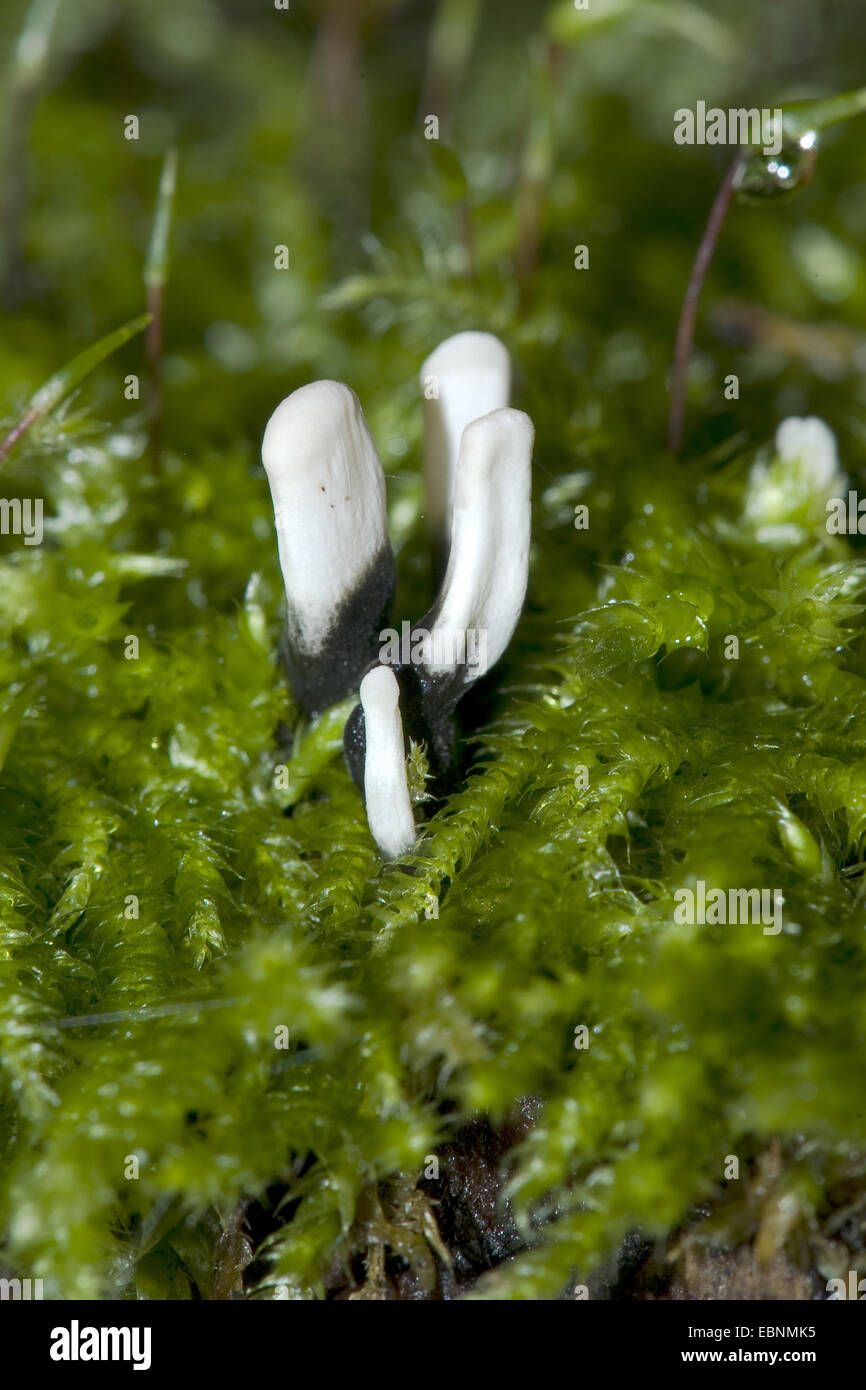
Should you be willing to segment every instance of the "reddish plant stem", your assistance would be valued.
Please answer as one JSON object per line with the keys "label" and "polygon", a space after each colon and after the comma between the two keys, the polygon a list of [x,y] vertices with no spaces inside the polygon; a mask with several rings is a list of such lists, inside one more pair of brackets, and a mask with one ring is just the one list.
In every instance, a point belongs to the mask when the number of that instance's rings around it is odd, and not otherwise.
{"label": "reddish plant stem", "polygon": [[747,153],[741,150],[732,162],[717,192],[695,257],[681,310],[677,331],[669,416],[668,442],[671,453],[678,453],[682,439],[689,368],[694,340],[698,303],[708,268],[712,259],[732,198],[737,178]]}
{"label": "reddish plant stem", "polygon": [[4,460],[13,447],[39,417],[42,413],[39,408],[34,406],[29,409],[21,419],[7,435],[0,445],[0,463]]}

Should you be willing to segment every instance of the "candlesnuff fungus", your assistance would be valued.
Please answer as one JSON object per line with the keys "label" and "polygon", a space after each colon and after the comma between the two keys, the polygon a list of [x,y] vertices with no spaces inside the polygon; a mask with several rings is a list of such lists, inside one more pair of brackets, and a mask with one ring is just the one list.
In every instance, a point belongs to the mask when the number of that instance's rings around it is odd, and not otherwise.
{"label": "candlesnuff fungus", "polygon": [[773,451],[769,458],[759,457],[750,470],[743,511],[743,521],[754,530],[756,540],[762,544],[779,547],[801,544],[813,532],[826,532],[826,500],[847,489],[847,478],[839,463],[836,439],[829,427],[818,417],[789,417],[780,423],[776,431]]}
{"label": "candlesnuff fungus", "polygon": [[[470,423],[463,432],[455,483],[449,562],[442,588],[434,605],[410,632],[409,661],[395,661],[392,671],[399,687],[404,735],[414,743],[424,745],[434,783],[447,772],[454,754],[454,710],[465,690],[494,664],[506,647],[519,617],[527,583],[530,521],[530,466],[534,429],[527,414],[504,407]],[[356,709],[347,721],[343,742],[347,761],[355,781],[361,784],[370,752],[367,740],[369,726],[363,711]],[[466,660],[469,633],[479,636],[472,663]]]}
{"label": "candlesnuff fungus", "polygon": [[318,713],[355,689],[360,675],[379,650],[377,636],[391,604],[395,585],[395,565],[388,535],[384,475],[374,441],[354,391],[342,383],[324,380],[302,387],[283,400],[270,417],[263,437],[262,456],[273,500],[280,561],[287,601],[284,658],[292,690],[308,714]]}
{"label": "candlesnuff fungus", "polygon": [[[454,710],[464,692],[500,658],[517,623],[526,590],[530,533],[530,469],[534,430],[528,415],[503,405],[472,417],[473,400],[484,406],[508,389],[509,367],[505,349],[487,334],[461,334],[442,345],[424,365],[439,364],[438,382],[448,397],[439,414],[428,410],[427,480],[442,507],[443,477],[447,478],[449,551],[445,576],[435,604],[404,636],[398,658],[383,626],[394,588],[394,563],[386,528],[384,477],[376,449],[354,392],[335,382],[316,382],[293,393],[276,409],[265,431],[262,454],[272,493],[288,610],[284,651],[290,682],[305,710],[318,712],[360,684],[361,703],[347,719],[343,745],[350,772],[364,792],[370,826],[381,852],[389,858],[408,851],[415,838],[404,757],[410,742],[424,747],[433,781],[447,773],[454,756]],[[466,354],[467,340],[474,340],[478,351]]]}
{"label": "candlesnuff fungus", "polygon": [[509,355],[501,341],[489,333],[465,331],[444,340],[422,364],[420,376],[425,415],[425,479],[427,528],[439,563],[447,558],[456,472],[463,429],[472,421],[494,410],[509,405],[511,372]]}
{"label": "candlesnuff fungus", "polygon": [[402,725],[399,706],[399,688],[392,670],[386,666],[376,666],[365,675],[360,686],[360,698],[366,732],[366,758],[364,768],[364,796],[370,829],[382,853],[390,859],[410,851],[415,839],[415,829],[407,778]]}

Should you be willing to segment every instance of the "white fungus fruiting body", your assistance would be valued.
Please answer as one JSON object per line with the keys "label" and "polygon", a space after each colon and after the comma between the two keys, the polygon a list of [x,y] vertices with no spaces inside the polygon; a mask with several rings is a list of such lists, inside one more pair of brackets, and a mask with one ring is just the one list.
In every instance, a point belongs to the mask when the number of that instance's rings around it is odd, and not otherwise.
{"label": "white fungus fruiting body", "polygon": [[393,591],[394,567],[388,534],[384,476],[378,453],[355,393],[343,383],[324,380],[302,387],[283,400],[270,418],[263,438],[262,455],[273,500],[280,562],[287,600],[287,662],[293,689],[308,710],[323,709],[354,687],[375,653],[377,634]]}
{"label": "white fungus fruiting body", "polygon": [[411,653],[392,666],[381,664],[381,635],[394,587],[394,563],[388,536],[384,476],[376,448],[354,391],[335,381],[319,381],[295,391],[276,408],[265,431],[261,453],[271,489],[287,605],[285,656],[292,691],[310,714],[321,712],[360,684],[360,704],[345,724],[344,751],[353,777],[363,787],[370,829],[384,857],[397,858],[412,849],[416,835],[407,775],[404,734],[424,750],[431,777],[444,785],[454,759],[455,707],[468,686],[484,675],[503,653],[518,621],[527,587],[533,426],[527,414],[509,408],[510,364],[504,345],[487,333],[461,333],[441,344],[421,368],[427,408],[427,475],[431,522],[447,565],[437,601],[411,631]]}
{"label": "white fungus fruiting body", "polygon": [[420,374],[425,413],[425,482],[428,532],[439,551],[446,550],[449,537],[458,458],[463,430],[474,420],[509,404],[511,369],[508,351],[498,338],[486,332],[465,331],[443,341],[424,362]]}
{"label": "white fungus fruiting body", "polygon": [[832,483],[839,470],[837,441],[831,429],[818,417],[789,417],[780,423],[776,431],[775,440],[776,454],[784,464],[797,465],[810,483],[817,489],[822,489]]}
{"label": "white fungus fruiting body", "polygon": [[[535,428],[525,413],[504,406],[468,423],[462,434],[452,510],[451,541],[446,572],[436,603],[411,631],[411,652],[395,665],[402,721],[411,739],[425,748],[433,781],[445,785],[454,756],[455,708],[468,687],[487,672],[504,652],[519,618],[526,591],[530,538],[531,462]],[[349,769],[360,786],[371,769],[366,722],[358,710],[347,721],[343,745]]]}
{"label": "white fungus fruiting body", "polygon": [[746,491],[743,520],[755,529],[755,536],[760,543],[775,546],[799,544],[812,532],[824,527],[827,498],[845,490],[848,479],[839,464],[836,439],[829,427],[817,417],[789,417],[778,426],[775,437],[773,457],[769,460],[759,459],[751,468]]}
{"label": "white fungus fruiting body", "polygon": [[297,628],[309,651],[319,651],[327,638],[328,626],[345,593],[367,569],[388,542],[384,478],[378,454],[355,392],[336,381],[318,381],[301,388],[285,398],[272,414],[263,436],[262,455],[273,499],[280,560],[288,601],[296,613]]}
{"label": "white fungus fruiting body", "polygon": [[399,706],[399,687],[394,673],[388,666],[379,666],[367,673],[360,685],[360,697],[365,723],[366,746],[364,770],[364,789],[367,814],[371,832],[385,858],[396,858],[408,852],[414,844],[416,836],[407,777],[402,723]]}
{"label": "white fungus fruiting body", "polygon": [[481,677],[501,657],[519,619],[527,585],[530,532],[531,464],[534,428],[528,414],[506,407],[497,409],[467,425],[463,431],[456,474],[448,564],[440,596],[420,626],[432,632],[425,663],[432,676],[445,677],[455,674],[455,664],[446,655],[459,649],[461,641],[481,655],[481,659],[461,673],[466,684]]}

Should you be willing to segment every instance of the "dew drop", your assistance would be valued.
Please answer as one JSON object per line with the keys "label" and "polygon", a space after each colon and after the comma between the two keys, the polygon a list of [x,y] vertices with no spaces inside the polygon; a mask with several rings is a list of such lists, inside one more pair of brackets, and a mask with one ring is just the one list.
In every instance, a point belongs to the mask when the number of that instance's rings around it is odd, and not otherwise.
{"label": "dew drop", "polygon": [[736,180],[735,189],[738,199],[749,203],[759,204],[789,196],[805,186],[811,178],[815,167],[818,143],[817,133],[809,130],[797,141],[785,140],[779,153],[769,156],[757,151],[748,156]]}

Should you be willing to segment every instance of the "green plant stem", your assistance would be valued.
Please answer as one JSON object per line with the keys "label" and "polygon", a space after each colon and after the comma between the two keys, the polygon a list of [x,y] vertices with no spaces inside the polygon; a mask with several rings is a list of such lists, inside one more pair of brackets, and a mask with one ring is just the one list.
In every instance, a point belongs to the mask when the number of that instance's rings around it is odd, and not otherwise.
{"label": "green plant stem", "polygon": [[144,314],[135,318],[91,345],[50,378],[32,398],[24,414],[0,444],[0,462],[2,462],[22,436],[41,418],[50,412],[66,396],[80,384],[99,363],[147,326],[151,316]]}
{"label": "green plant stem", "polygon": [[147,406],[150,454],[154,470],[158,472],[161,466],[161,446],[163,403],[162,388],[162,357],[165,285],[167,281],[170,262],[170,229],[177,174],[177,150],[173,147],[165,155],[162,168],[151,239],[144,271],[147,310],[150,317],[146,337],[146,353],[148,373],[148,387]]}

